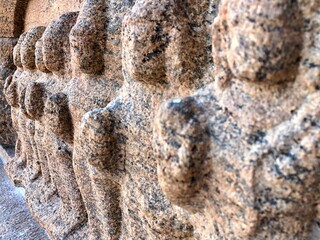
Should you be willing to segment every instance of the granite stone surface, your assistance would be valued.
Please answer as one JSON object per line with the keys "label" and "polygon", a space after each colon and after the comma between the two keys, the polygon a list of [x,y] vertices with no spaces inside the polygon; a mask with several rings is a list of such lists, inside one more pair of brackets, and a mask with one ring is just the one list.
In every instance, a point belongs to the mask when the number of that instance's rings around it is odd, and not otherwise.
{"label": "granite stone surface", "polygon": [[185,98],[175,98],[162,105],[155,120],[155,145],[158,155],[158,172],[160,185],[168,198],[175,204],[187,210],[199,239],[318,239],[317,231],[319,222],[319,146],[320,141],[319,102],[319,38],[319,1],[238,1],[226,0],[220,2],[219,12],[212,29],[215,82]]}
{"label": "granite stone surface", "polygon": [[13,62],[13,49],[17,42],[15,38],[1,38],[0,41],[0,143],[8,145],[15,145],[16,135],[12,125],[11,114],[11,109],[9,105],[6,100],[4,93],[5,82],[6,78],[10,76],[14,72],[15,68]]}
{"label": "granite stone surface", "polygon": [[[4,167],[14,184],[25,189],[27,204],[35,218],[52,239],[172,240],[247,239],[312,239],[320,239],[320,207],[319,203],[320,167],[320,51],[320,4],[318,0],[287,1],[283,0],[207,0],[201,1],[183,0],[92,0],[63,2],[59,0],[45,1],[31,0],[17,16],[12,16],[11,29],[25,29],[18,39],[0,39],[0,67],[0,92],[3,87],[5,98],[0,96],[0,123],[0,144],[15,144],[15,154],[7,159]],[[0,2],[0,15],[4,7]],[[20,9],[14,3],[11,8]],[[20,14],[25,15],[21,22]]]}
{"label": "granite stone surface", "polygon": [[17,188],[16,189],[9,179],[5,172],[3,167],[4,165],[2,159],[0,159],[0,189],[1,193],[0,200],[0,239],[7,240],[22,239],[20,240],[38,239],[45,240],[49,239],[44,230],[43,230],[32,216],[30,212],[25,203],[24,199],[22,195]]}

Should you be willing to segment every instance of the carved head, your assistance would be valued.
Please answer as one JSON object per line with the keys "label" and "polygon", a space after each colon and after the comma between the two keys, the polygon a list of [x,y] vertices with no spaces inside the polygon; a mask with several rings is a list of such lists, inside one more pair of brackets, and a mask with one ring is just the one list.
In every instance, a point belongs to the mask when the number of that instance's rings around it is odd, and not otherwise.
{"label": "carved head", "polygon": [[296,75],[297,69],[300,59],[300,54],[302,47],[302,33],[303,17],[299,8],[298,1],[276,0],[272,1],[264,0],[262,1],[232,0],[221,2],[223,15],[220,15],[223,23],[223,30],[226,40],[225,52],[228,65],[234,77],[242,81],[263,82],[270,82],[274,83],[293,80]]}
{"label": "carved head", "polygon": [[[298,1],[277,0],[275,1],[256,1],[230,0],[221,2],[220,21],[216,21],[215,30],[220,28],[220,32],[214,31],[218,36],[214,36],[216,48],[214,54],[215,59],[219,58],[223,53],[223,57],[226,62],[226,66],[217,66],[220,67],[228,67],[234,77],[240,80],[245,81],[269,83],[274,83],[293,80],[296,76],[297,69],[300,58],[300,54],[302,47],[302,28],[303,20]],[[218,47],[222,47],[220,51]],[[221,69],[225,71],[228,69]]]}
{"label": "carved head", "polygon": [[35,27],[28,31],[21,45],[20,53],[21,57],[21,61],[24,68],[30,70],[35,70],[36,68],[35,57],[35,53],[36,43],[41,37],[45,30],[45,27],[41,26],[37,27]]}
{"label": "carved head", "polygon": [[319,61],[316,57],[317,51],[311,46],[319,44],[317,34],[319,27],[314,19],[316,15],[315,1],[295,1],[277,0],[273,1],[263,0],[224,0],[220,2],[219,15],[215,20],[213,31],[213,54],[215,66],[215,94],[223,108],[228,110],[240,126],[254,132],[270,128],[291,117],[306,96],[311,92],[315,91],[320,84],[319,73],[315,79],[315,72],[320,72]]}
{"label": "carved head", "polygon": [[41,38],[36,42],[35,55],[35,62],[37,69],[41,71],[41,72],[48,73],[50,72],[46,67],[44,62],[42,48],[43,50],[43,39]]}
{"label": "carved head", "polygon": [[[167,81],[167,70],[179,61],[170,61],[174,53],[169,50],[171,46],[175,44],[177,36],[178,35],[186,30],[181,24],[183,24],[185,16],[185,8],[183,5],[182,1],[174,1],[166,0],[164,1],[137,1],[132,9],[131,13],[124,18],[123,25],[123,64],[125,72],[133,79],[147,83],[162,83]],[[180,33],[177,34],[176,28],[180,29]]]}
{"label": "carved head", "polygon": [[22,43],[27,34],[27,32],[26,32],[22,34],[21,34],[18,41],[17,45],[14,48],[13,53],[14,63],[16,67],[20,68],[24,67],[22,65],[20,52],[21,46]]}
{"label": "carved head", "polygon": [[86,74],[99,74],[104,70],[103,47],[106,36],[105,24],[107,15],[106,12],[106,1],[102,0],[92,0],[90,1],[86,1],[78,17],[77,22],[71,31],[70,35],[71,51],[72,57],[72,61],[76,68],[77,69]]}
{"label": "carved head", "polygon": [[123,25],[123,63],[124,69],[128,74],[132,78],[146,83],[163,81],[166,77],[165,58],[165,50],[169,44],[168,33],[164,32],[162,24],[159,18],[161,15],[161,2],[141,1],[137,1],[134,6],[130,14],[124,18]]}
{"label": "carved head", "polygon": [[46,29],[43,35],[43,58],[47,69],[58,75],[66,74],[69,68],[70,60],[70,49],[69,34],[72,28],[75,24],[78,16],[78,12],[71,12],[61,15],[59,19],[52,22]]}
{"label": "carved head", "polygon": [[[40,120],[43,115],[44,109],[44,100],[46,93],[46,87],[44,83],[43,82],[31,81],[26,88],[25,101],[24,101],[27,114],[27,117],[33,120]],[[35,52],[35,63],[38,70],[44,73],[50,73],[50,72],[46,67],[43,60],[43,55],[42,53],[43,41],[41,37],[36,43]]]}
{"label": "carved head", "polygon": [[195,38],[192,32],[190,20],[188,19],[187,12],[191,10],[185,1],[174,1],[170,0],[156,1],[147,0],[149,1],[137,1],[129,14],[124,18],[122,43],[123,49],[123,68],[126,75],[135,80],[148,84],[168,84],[176,90],[184,87],[187,89],[193,88],[196,72],[195,60],[200,52],[195,52]]}

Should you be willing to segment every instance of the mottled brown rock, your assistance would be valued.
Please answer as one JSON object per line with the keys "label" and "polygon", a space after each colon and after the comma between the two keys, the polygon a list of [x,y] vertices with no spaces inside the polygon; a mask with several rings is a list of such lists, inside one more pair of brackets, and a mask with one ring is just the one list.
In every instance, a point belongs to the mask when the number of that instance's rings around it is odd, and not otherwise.
{"label": "mottled brown rock", "polygon": [[319,17],[316,9],[320,6],[316,1],[239,1],[225,0],[220,3],[219,13],[213,28],[213,52],[215,67],[215,82],[187,98],[176,98],[163,104],[156,118],[155,129],[155,146],[158,156],[158,172],[160,184],[167,197],[175,204],[188,210],[192,224],[199,239],[318,239],[316,231],[319,220],[318,206],[319,192],[319,145],[320,134],[319,121],[319,70],[318,59],[314,58],[319,52],[315,46],[320,45],[316,35],[320,27],[315,23]]}
{"label": "mottled brown rock", "polygon": [[18,100],[19,99],[18,94],[18,88],[20,76],[22,75],[23,69],[20,52],[21,45],[27,33],[23,33],[20,37],[17,44],[13,50],[13,57],[14,63],[17,68],[12,77],[11,76],[7,78],[4,91],[5,91],[5,95],[7,100],[11,107],[11,114],[13,126],[17,134],[16,147],[16,152],[14,158],[6,165],[6,169],[10,178],[14,181],[16,185],[22,185],[24,178],[22,172],[26,165],[26,161],[27,161],[25,148],[21,147],[26,145],[23,136],[21,129],[20,118],[20,112]]}
{"label": "mottled brown rock", "polygon": [[13,56],[13,46],[17,43],[16,39],[2,38],[0,41],[0,143],[8,145],[14,145],[16,136],[15,132],[12,125],[11,114],[11,109],[5,98],[5,94],[4,94],[6,86],[5,83],[6,80],[9,76],[12,80],[12,75],[14,71]]}
{"label": "mottled brown rock", "polygon": [[[92,187],[95,192],[98,212],[107,209],[111,212],[117,212],[119,207],[122,215],[120,239],[193,239],[193,228],[187,219],[184,211],[173,206],[164,196],[160,189],[157,179],[156,163],[151,145],[152,137],[152,125],[155,111],[162,100],[171,96],[190,93],[195,87],[195,83],[201,84],[204,71],[196,65],[207,58],[209,53],[199,47],[207,44],[205,36],[208,37],[207,26],[203,24],[210,3],[200,4],[192,7],[185,3],[172,1],[137,1],[125,18],[123,23],[122,46],[122,59],[125,81],[117,97],[103,109],[96,109],[84,115],[81,127],[81,136],[82,148],[80,153],[89,164]],[[188,20],[198,27],[199,36],[188,24],[187,11],[191,11],[193,7],[203,14],[196,19]],[[105,213],[104,222],[111,221],[114,215]],[[118,237],[109,231],[109,237]],[[118,184],[118,188],[111,188],[112,184]],[[194,44],[198,41],[199,45]]]}
{"label": "mottled brown rock", "polygon": [[28,1],[18,0],[1,0],[0,3],[0,37],[8,38],[19,37],[23,30],[24,20],[25,11],[27,6]]}
{"label": "mottled brown rock", "polygon": [[58,205],[59,213],[56,217],[60,218],[60,223],[51,222],[56,229],[47,228],[55,235],[59,238],[66,238],[71,236],[74,231],[76,232],[74,237],[81,238],[85,238],[86,232],[84,229],[79,229],[86,221],[86,214],[79,189],[76,180],[72,165],[73,139],[73,129],[68,127],[70,122],[70,114],[67,107],[67,93],[71,76],[71,64],[69,35],[72,28],[75,24],[78,16],[77,12],[63,14],[59,19],[52,22],[47,28],[43,36],[43,58],[46,68],[53,73],[52,79],[53,85],[47,87],[46,92],[47,96],[44,107],[44,121],[45,131],[44,135],[48,150],[46,154],[48,160],[51,177],[60,197],[60,204]]}
{"label": "mottled brown rock", "polygon": [[[121,232],[121,210],[119,204],[120,186],[117,182],[111,181],[107,178],[102,178],[90,165],[87,158],[91,156],[91,151],[88,152],[84,145],[90,144],[94,149],[99,148],[99,142],[93,141],[92,144],[87,142],[87,138],[82,135],[81,125],[83,125],[81,120],[84,114],[92,109],[105,107],[110,101],[116,97],[123,82],[123,78],[121,64],[121,32],[122,20],[133,4],[129,2],[112,1],[108,2],[101,0],[91,0],[86,2],[81,11],[78,20],[71,33],[71,40],[74,72],[75,74],[72,80],[72,88],[70,88],[69,103],[74,129],[74,150],[73,163],[80,189],[85,203],[88,216],[90,239],[119,239]],[[100,150],[104,152],[104,145]],[[97,151],[96,155],[102,154]]]}
{"label": "mottled brown rock", "polygon": [[[12,179],[25,187],[27,200],[32,212],[52,238],[63,239],[67,237],[80,238],[85,238],[86,233],[85,228],[86,215],[79,190],[77,185],[72,166],[72,146],[65,142],[64,136],[72,136],[72,132],[65,131],[66,135],[56,132],[56,116],[60,113],[54,110],[61,109],[61,103],[55,96],[63,95],[63,90],[67,83],[63,81],[71,74],[70,63],[69,33],[77,18],[78,13],[66,13],[47,27],[46,32],[44,27],[36,27],[24,34],[20,44],[16,47],[15,62],[18,67],[23,67],[17,80],[8,85],[8,92],[16,93],[18,100],[15,106],[18,108],[18,125],[20,130],[18,135],[21,136],[21,156],[17,155],[13,160],[12,164],[8,163],[7,167],[13,174]],[[21,158],[22,165],[15,161],[17,157]],[[67,118],[58,118],[64,123]],[[55,50],[63,46],[63,51]],[[47,109],[48,105],[52,109],[49,113]],[[37,103],[36,112],[33,103]],[[16,82],[16,89],[11,86]],[[21,168],[20,173],[15,165]]]}
{"label": "mottled brown rock", "polygon": [[[52,239],[169,239],[319,239],[319,171],[319,125],[319,4],[317,0],[286,1],[282,0],[208,0],[204,1],[160,0],[125,0],[47,1],[31,0],[20,6],[16,0],[4,4],[0,1],[0,22],[10,23],[0,27],[0,37],[16,37],[25,29],[12,53],[12,48],[16,40],[0,39],[0,76],[7,79],[2,88],[11,107],[13,128],[7,120],[9,108],[0,98],[0,107],[5,106],[5,112],[0,114],[0,143],[14,141],[13,129],[17,135],[15,156],[6,163],[6,169],[15,184],[25,187],[27,203],[32,213]],[[17,68],[13,74],[12,57]]]}

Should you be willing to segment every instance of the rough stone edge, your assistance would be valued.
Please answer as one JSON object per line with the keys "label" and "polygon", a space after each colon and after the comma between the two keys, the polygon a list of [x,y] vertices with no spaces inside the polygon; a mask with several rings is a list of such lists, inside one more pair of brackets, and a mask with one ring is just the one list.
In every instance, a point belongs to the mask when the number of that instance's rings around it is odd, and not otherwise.
{"label": "rough stone edge", "polygon": [[[13,157],[14,157],[15,151],[15,147],[10,145],[4,146],[0,144],[0,161],[2,161],[4,165]],[[20,187],[16,187],[19,191],[24,198],[25,196],[25,189]]]}
{"label": "rough stone edge", "polygon": [[0,157],[3,161],[4,165],[7,162],[11,161],[10,160],[14,155],[14,146],[4,146],[0,144]]}

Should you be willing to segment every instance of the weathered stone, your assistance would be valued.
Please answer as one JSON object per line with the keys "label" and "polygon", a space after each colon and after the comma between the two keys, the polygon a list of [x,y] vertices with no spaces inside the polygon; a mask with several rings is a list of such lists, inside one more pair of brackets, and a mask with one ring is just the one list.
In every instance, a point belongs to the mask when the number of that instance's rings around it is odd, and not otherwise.
{"label": "weathered stone", "polygon": [[23,196],[19,190],[13,186],[6,174],[4,170],[3,165],[2,159],[0,159],[0,189],[1,193],[0,202],[0,235],[2,239],[16,239],[18,238],[22,240],[35,239],[41,239],[45,240],[49,238],[32,217],[30,212],[24,202]]}
{"label": "weathered stone", "polygon": [[319,218],[319,157],[320,124],[319,119],[319,59],[313,56],[319,55],[317,32],[319,32],[319,14],[317,10],[320,6],[317,1],[239,1],[225,0],[220,3],[219,13],[213,28],[213,52],[215,63],[215,82],[189,97],[173,99],[162,106],[156,118],[155,133],[155,146],[158,152],[159,179],[162,189],[173,203],[188,210],[191,220],[200,239],[312,239],[312,231],[316,229]]}
{"label": "weathered stone", "polygon": [[1,8],[0,9],[0,37],[4,38],[8,38],[19,37],[19,36],[23,30],[25,12],[28,1],[18,0],[1,0],[0,3]]}
{"label": "weathered stone", "polygon": [[46,26],[63,14],[69,12],[79,11],[83,4],[84,0],[67,0],[69,1],[61,0],[28,0],[27,5],[25,11],[24,19],[24,23],[23,27],[24,31],[27,31],[34,27],[41,25],[45,25]]}
{"label": "weathered stone", "polygon": [[[319,4],[317,0],[306,1],[228,0],[183,1],[179,0],[125,0],[47,1],[31,0],[20,5],[18,1],[0,2],[0,22],[7,23],[3,28],[0,23],[0,85],[11,108],[12,126],[8,117],[10,108],[0,95],[0,107],[6,109],[0,113],[0,144],[13,144],[16,136],[15,155],[6,162],[6,169],[13,182],[25,189],[27,203],[33,215],[52,239],[295,239],[319,239],[319,179],[320,147],[319,96]],[[14,37],[21,35],[18,42]]]}
{"label": "weathered stone", "polygon": [[15,132],[12,126],[11,114],[11,110],[5,98],[4,94],[5,82],[6,78],[10,76],[14,71],[13,57],[12,52],[13,54],[13,48],[17,42],[16,39],[5,38],[1,38],[0,41],[0,143],[8,145],[14,145],[16,136]]}
{"label": "weathered stone", "polygon": [[[203,73],[201,63],[205,64],[204,59],[209,55],[203,46],[207,44],[206,38],[209,34],[204,23],[209,3],[201,4],[194,6],[201,14],[189,24],[187,17],[188,6],[181,2],[171,1],[137,1],[124,20],[122,37],[123,57],[123,69],[125,81],[118,95],[106,108],[93,110],[85,115],[82,121],[81,130],[82,152],[83,158],[89,163],[90,175],[98,211],[104,217],[103,221],[105,229],[112,229],[108,222],[114,223],[114,216],[107,213],[118,211],[122,213],[122,222],[120,239],[193,239],[193,229],[184,212],[180,209],[173,206],[164,196],[160,189],[157,179],[156,161],[151,147],[152,137],[152,124],[155,111],[162,100],[180,94],[186,95],[196,88],[196,83],[201,85]],[[197,31],[191,28],[192,24],[198,27]]]}

